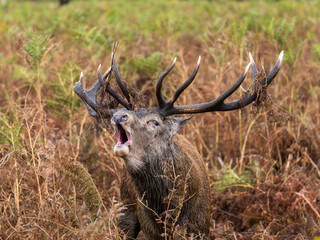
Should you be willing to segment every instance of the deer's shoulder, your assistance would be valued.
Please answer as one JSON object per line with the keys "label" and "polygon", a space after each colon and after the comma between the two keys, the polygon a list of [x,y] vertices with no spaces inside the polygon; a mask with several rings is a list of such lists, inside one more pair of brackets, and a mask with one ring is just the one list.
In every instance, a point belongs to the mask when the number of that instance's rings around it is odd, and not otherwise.
{"label": "deer's shoulder", "polygon": [[173,138],[174,143],[181,148],[181,149],[187,156],[190,159],[195,163],[203,163],[202,157],[200,155],[194,145],[192,145],[188,139],[184,136],[179,134],[176,134]]}

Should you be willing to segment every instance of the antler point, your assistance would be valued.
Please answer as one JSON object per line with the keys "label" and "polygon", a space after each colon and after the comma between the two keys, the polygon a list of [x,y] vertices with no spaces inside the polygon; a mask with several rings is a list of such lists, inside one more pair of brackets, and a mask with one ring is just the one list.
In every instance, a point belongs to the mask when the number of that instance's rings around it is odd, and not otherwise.
{"label": "antler point", "polygon": [[112,67],[110,66],[108,70],[107,69],[106,74],[109,74],[110,70],[111,72]]}
{"label": "antler point", "polygon": [[279,59],[279,63],[281,66],[282,63],[284,54],[284,50],[282,50],[279,56],[278,61]]}
{"label": "antler point", "polygon": [[177,59],[177,57],[175,57],[173,63],[174,65]]}
{"label": "antler point", "polygon": [[250,63],[254,63],[254,60],[251,54],[251,52],[249,52]]}
{"label": "antler point", "polygon": [[[255,62],[250,60],[249,64],[246,66],[244,73],[244,75],[246,75],[250,67],[250,66]],[[253,60],[253,59],[252,58],[252,60]]]}
{"label": "antler point", "polygon": [[197,65],[200,65],[201,60],[201,56],[200,54],[198,60]]}
{"label": "antler point", "polygon": [[247,93],[247,91],[244,87],[243,88],[241,84],[240,86],[241,90],[245,93]]}
{"label": "antler point", "polygon": [[83,88],[83,72],[81,72],[79,81],[76,83],[75,88],[79,83],[79,86]]}

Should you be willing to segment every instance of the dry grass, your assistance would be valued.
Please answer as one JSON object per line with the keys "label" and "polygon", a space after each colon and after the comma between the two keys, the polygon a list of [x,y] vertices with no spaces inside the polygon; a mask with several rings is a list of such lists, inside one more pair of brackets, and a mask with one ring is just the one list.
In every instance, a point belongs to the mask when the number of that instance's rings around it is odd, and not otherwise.
{"label": "dry grass", "polygon": [[[211,182],[212,202],[212,225],[209,236],[213,239],[316,239],[320,236],[320,168],[319,59],[320,19],[316,10],[319,2],[312,2],[302,6],[299,2],[283,3],[263,3],[264,8],[258,5],[248,6],[247,2],[214,5],[210,3],[186,3],[146,5],[150,11],[140,11],[145,6],[128,4],[127,10],[119,10],[121,3],[88,3],[73,1],[66,8],[58,9],[56,3],[11,3],[1,7],[0,30],[0,104],[0,239],[118,239],[117,219],[123,206],[119,201],[119,187],[122,170],[122,161],[112,155],[112,147],[115,143],[113,132],[107,125],[99,125],[98,131],[83,105],[71,90],[81,71],[87,76],[86,85],[91,85],[95,80],[96,69],[100,63],[107,69],[113,40],[119,40],[118,59],[122,75],[135,87],[148,97],[150,106],[155,105],[155,79],[161,70],[170,64],[173,55],[178,56],[176,68],[165,81],[166,94],[170,97],[176,87],[190,74],[199,54],[203,60],[196,81],[180,98],[178,104],[186,104],[209,101],[226,89],[238,78],[249,60],[247,53],[251,50],[260,70],[263,65],[267,73],[275,62],[281,49],[285,50],[284,63],[278,75],[268,90],[268,104],[256,108],[248,107],[240,111],[210,113],[197,115],[181,131],[197,148],[207,164]],[[41,48],[37,56],[24,48],[32,38],[29,33],[36,31],[36,36],[48,36],[47,41],[37,40]],[[252,81],[249,73],[243,85],[248,90]],[[232,99],[241,97],[241,92],[237,91]],[[161,14],[157,12],[159,8],[168,9]],[[190,16],[198,24],[193,24],[186,16]],[[34,16],[27,22],[30,12],[34,12]],[[130,8],[136,9],[131,14],[127,14]],[[149,21],[144,22],[144,13]],[[176,10],[182,8],[184,13]],[[43,11],[48,7],[50,12]]]}

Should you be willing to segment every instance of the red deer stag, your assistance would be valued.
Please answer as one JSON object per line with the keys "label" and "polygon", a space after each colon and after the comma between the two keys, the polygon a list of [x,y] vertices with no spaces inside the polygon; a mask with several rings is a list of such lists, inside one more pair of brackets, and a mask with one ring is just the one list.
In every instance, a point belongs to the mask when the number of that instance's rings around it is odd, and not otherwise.
{"label": "red deer stag", "polygon": [[[158,106],[153,108],[134,108],[132,104],[133,93],[128,90],[126,83],[122,80],[115,60],[112,55],[112,65],[106,73],[102,75],[99,68],[97,73],[98,81],[90,90],[83,89],[83,73],[73,89],[86,105],[92,117],[110,118],[116,130],[117,143],[114,147],[114,154],[124,159],[125,169],[121,185],[121,198],[126,207],[119,221],[120,228],[127,239],[135,239],[141,229],[148,239],[164,239],[166,234],[172,236],[174,227],[180,225],[189,235],[204,236],[209,234],[210,217],[209,182],[204,162],[194,146],[184,137],[177,133],[182,126],[192,118],[168,117],[177,114],[192,114],[219,111],[229,111],[243,108],[256,100],[258,89],[265,88],[270,84],[279,71],[283,57],[283,50],[275,65],[264,80],[258,82],[256,78],[258,70],[251,55],[249,63],[240,77],[231,87],[214,100],[205,103],[190,105],[173,105],[181,94],[193,81],[199,69],[200,63],[200,58],[190,77],[176,90],[170,100],[166,100],[162,93],[162,84],[164,79],[173,68],[176,60],[159,76],[156,86],[156,95],[158,102]],[[224,101],[239,88],[246,76],[251,64],[254,81],[253,90],[247,92],[242,98],[229,102]],[[102,87],[115,101],[125,107],[117,110],[115,105],[111,106],[105,103],[97,100],[97,92]],[[121,94],[112,89],[107,79],[113,71],[116,81],[122,92]]]}

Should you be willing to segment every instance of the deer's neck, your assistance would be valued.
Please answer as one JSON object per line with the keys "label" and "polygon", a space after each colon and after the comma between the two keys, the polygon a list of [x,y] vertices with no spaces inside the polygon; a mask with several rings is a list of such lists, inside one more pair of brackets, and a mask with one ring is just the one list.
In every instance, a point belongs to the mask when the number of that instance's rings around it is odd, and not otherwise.
{"label": "deer's neck", "polygon": [[138,170],[140,171],[129,172],[134,183],[138,197],[143,202],[150,208],[160,214],[166,210],[168,206],[166,200],[170,192],[174,187],[175,180],[176,174],[175,172],[176,166],[180,160],[181,152],[181,148],[174,143],[162,148],[155,151],[150,152],[142,156],[140,160],[144,163],[143,167]]}

